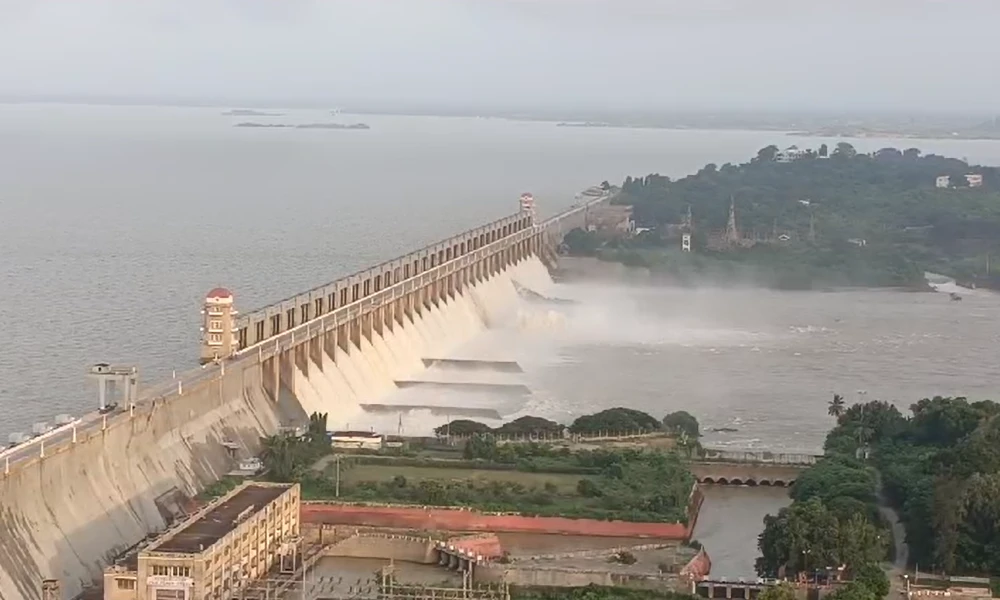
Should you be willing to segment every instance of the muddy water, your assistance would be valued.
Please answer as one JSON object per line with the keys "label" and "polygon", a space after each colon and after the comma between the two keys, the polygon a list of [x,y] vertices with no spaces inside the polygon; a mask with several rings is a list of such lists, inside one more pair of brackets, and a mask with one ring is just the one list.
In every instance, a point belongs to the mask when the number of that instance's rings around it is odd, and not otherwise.
{"label": "muddy water", "polygon": [[774,514],[791,502],[785,488],[704,486],[705,499],[693,537],[703,544],[712,561],[712,577],[741,578],[755,577],[754,562],[757,556],[757,539],[763,528],[763,519],[766,514]]}

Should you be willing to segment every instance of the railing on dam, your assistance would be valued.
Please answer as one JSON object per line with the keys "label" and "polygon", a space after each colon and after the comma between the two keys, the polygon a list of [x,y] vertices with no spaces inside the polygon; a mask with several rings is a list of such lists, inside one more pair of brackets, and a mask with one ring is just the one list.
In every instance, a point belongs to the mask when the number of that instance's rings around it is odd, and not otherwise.
{"label": "railing on dam", "polygon": [[312,334],[365,314],[372,309],[467,267],[553,228],[560,229],[563,222],[585,214],[593,206],[609,201],[612,195],[608,193],[577,205],[541,223],[535,223],[531,213],[521,212],[468,231],[404,256],[381,264],[241,315],[236,320],[236,327],[239,332],[239,351],[244,352],[276,339],[291,340],[295,332]]}
{"label": "railing on dam", "polygon": [[[237,322],[245,331],[242,335],[248,343],[247,347],[232,357],[174,374],[171,379],[140,389],[135,404],[107,414],[89,413],[69,424],[0,452],[0,467],[5,477],[18,468],[69,449],[77,444],[151,413],[163,402],[225,376],[226,366],[239,366],[246,361],[260,360],[291,346],[293,342],[352,319],[434,280],[441,279],[469,265],[492,256],[582,213],[588,208],[609,200],[611,196],[605,195],[573,207],[539,224],[533,223],[529,213],[519,213],[452,237],[411,254],[249,313],[241,315]],[[302,313],[302,301],[311,307],[318,307],[321,293],[324,307],[333,308],[318,317],[310,311],[310,319],[272,335],[263,337],[250,346],[250,325],[268,327],[270,317],[279,314],[287,315],[288,308]],[[354,284],[364,290],[364,280],[374,281],[375,290],[355,301],[341,303],[325,301],[331,292],[352,294]],[[422,269],[425,257],[429,267]],[[411,261],[405,266],[403,260]]]}
{"label": "railing on dam", "polygon": [[344,315],[345,309],[359,308],[359,302],[386,301],[385,292],[391,289],[398,292],[400,284],[439,278],[443,275],[441,268],[451,266],[453,270],[460,261],[464,266],[508,247],[515,237],[518,242],[537,232],[530,213],[520,212],[465,232],[401,257],[355,273],[244,314],[236,319],[236,326],[239,332],[239,349],[244,350],[332,314]]}

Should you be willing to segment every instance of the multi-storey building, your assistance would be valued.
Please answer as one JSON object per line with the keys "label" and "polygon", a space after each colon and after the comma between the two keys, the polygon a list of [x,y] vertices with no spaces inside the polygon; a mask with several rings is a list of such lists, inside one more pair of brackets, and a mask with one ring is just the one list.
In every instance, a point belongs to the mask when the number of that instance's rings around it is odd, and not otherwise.
{"label": "multi-storey building", "polygon": [[206,296],[202,312],[203,318],[201,360],[202,364],[229,357],[238,349],[238,330],[235,323],[237,312],[234,307],[234,295],[228,290],[222,287],[211,290]]}
{"label": "multi-storey building", "polygon": [[104,600],[211,600],[229,598],[256,580],[264,579],[282,562],[292,564],[299,549],[300,529],[300,490],[298,484],[281,484],[248,482],[208,505],[178,526],[164,533],[123,563],[106,569],[104,577]]}

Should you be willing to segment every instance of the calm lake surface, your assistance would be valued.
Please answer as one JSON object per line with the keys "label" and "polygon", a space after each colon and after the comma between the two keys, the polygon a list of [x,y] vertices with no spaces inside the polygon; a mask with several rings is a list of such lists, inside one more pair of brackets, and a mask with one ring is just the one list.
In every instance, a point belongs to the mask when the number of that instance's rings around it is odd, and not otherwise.
{"label": "calm lake surface", "polygon": [[[574,194],[591,184],[654,172],[680,177],[708,163],[742,162],[766,144],[816,146],[837,140],[790,137],[772,132],[561,128],[549,123],[478,119],[341,115],[343,122],[365,121],[370,131],[233,128],[235,121],[268,119],[221,116],[225,108],[111,107],[55,105],[0,105],[0,369],[1,436],[62,413],[82,413],[96,406],[96,393],[83,375],[90,363],[105,361],[139,365],[143,382],[158,381],[197,364],[201,296],[216,284],[232,288],[244,310],[270,302],[515,211],[520,193],[533,192],[544,214],[572,205]],[[856,390],[906,406],[925,395],[954,394],[996,398],[1000,374],[994,364],[1000,333],[1000,301],[990,293],[969,294],[963,303],[950,303],[945,295],[876,291],[782,293],[747,289],[678,290],[597,284],[558,286],[559,293],[582,301],[568,311],[566,327],[532,336],[511,352],[524,362],[534,394],[523,411],[561,419],[621,404],[660,415],[682,408],[695,414],[705,427],[734,427],[737,433],[709,435],[706,443],[816,451],[830,423],[824,405],[834,391],[853,399]],[[1000,164],[1000,141],[852,140],[860,150],[909,146],[989,164]],[[276,122],[306,123],[332,120],[324,111],[289,111]],[[725,538],[700,533],[712,554],[727,552]],[[738,569],[756,554],[751,548],[729,561]],[[707,512],[698,530],[720,531]],[[760,526],[754,525],[733,539],[755,538]]]}

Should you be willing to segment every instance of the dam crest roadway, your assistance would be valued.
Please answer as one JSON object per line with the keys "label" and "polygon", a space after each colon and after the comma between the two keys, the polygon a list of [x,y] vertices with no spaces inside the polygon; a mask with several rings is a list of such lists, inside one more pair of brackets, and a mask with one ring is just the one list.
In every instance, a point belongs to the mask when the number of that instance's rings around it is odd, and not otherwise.
{"label": "dam crest roadway", "polygon": [[[189,499],[230,471],[235,461],[257,455],[261,439],[315,412],[359,411],[431,365],[450,362],[449,353],[477,332],[490,328],[494,315],[517,299],[519,285],[532,291],[535,283],[549,280],[546,265],[552,265],[565,232],[587,225],[589,213],[614,198],[615,189],[590,188],[577,205],[549,219],[536,221],[533,196],[523,195],[519,212],[398,258],[256,310],[238,314],[231,291],[217,287],[206,296],[200,367],[145,390],[130,367],[98,365],[113,382],[130,381],[125,398],[0,452],[0,508],[0,599],[42,599],[42,581],[59,580],[64,597],[73,597],[102,576],[103,568],[122,552],[184,517]],[[443,324],[459,324],[449,336]],[[449,366],[461,370],[461,360]]]}

